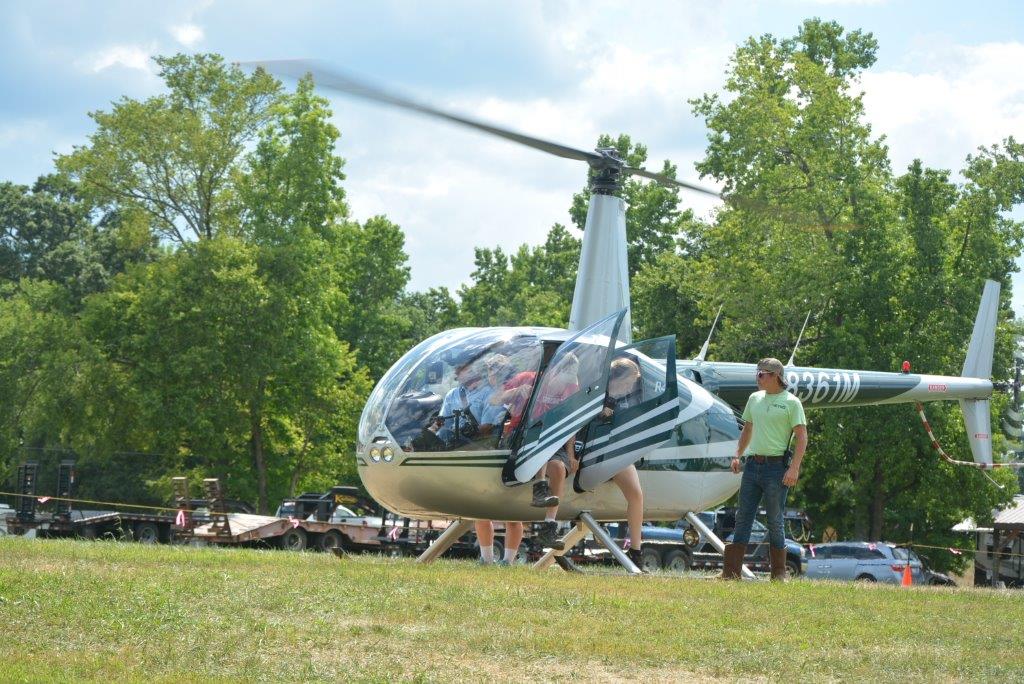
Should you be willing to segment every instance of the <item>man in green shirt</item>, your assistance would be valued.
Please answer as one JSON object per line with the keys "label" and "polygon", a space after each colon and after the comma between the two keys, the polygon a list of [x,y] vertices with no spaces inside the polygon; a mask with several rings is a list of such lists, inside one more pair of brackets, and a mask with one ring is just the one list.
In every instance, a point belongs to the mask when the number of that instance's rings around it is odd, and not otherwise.
{"label": "man in green shirt", "polygon": [[[783,364],[775,358],[765,358],[757,363],[757,391],[749,397],[742,416],[745,422],[731,466],[734,473],[740,473],[742,456],[747,455],[740,490],[733,541],[725,547],[723,579],[738,579],[755,516],[763,498],[767,516],[772,580],[783,580],[786,574],[783,505],[789,488],[798,483],[800,468],[807,443],[806,421],[801,401],[785,389]],[[791,455],[788,451],[791,437],[795,437],[795,445]]]}

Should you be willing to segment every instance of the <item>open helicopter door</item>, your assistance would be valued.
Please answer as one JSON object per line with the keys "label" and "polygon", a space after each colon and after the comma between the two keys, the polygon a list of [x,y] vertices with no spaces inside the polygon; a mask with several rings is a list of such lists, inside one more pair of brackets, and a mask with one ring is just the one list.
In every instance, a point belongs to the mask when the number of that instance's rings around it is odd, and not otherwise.
{"label": "open helicopter door", "polygon": [[519,449],[514,452],[513,475],[515,481],[522,483],[531,481],[557,450],[563,448],[570,439],[602,410],[610,363],[616,343],[618,332],[626,313],[624,309],[606,317],[581,331],[561,344],[550,360],[534,391],[525,413],[526,428]]}
{"label": "open helicopter door", "polygon": [[679,407],[675,355],[675,335],[635,343],[615,350],[611,363],[604,411],[589,424],[581,442],[576,445],[581,462],[573,483],[576,492],[590,491],[630,465],[640,460],[670,438],[679,414]]}

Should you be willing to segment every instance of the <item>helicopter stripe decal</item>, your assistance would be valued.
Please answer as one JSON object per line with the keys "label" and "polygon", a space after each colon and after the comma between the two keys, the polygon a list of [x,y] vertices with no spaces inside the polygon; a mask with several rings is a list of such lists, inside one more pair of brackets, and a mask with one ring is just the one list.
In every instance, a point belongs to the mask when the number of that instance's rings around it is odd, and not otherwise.
{"label": "helicopter stripe decal", "polygon": [[[615,454],[620,453],[620,449],[630,446],[639,441],[645,441],[660,435],[657,445],[663,442],[668,438],[675,421],[675,417],[671,416],[666,420],[657,421],[645,429],[639,429],[618,441],[588,453],[581,462],[584,466],[598,463],[612,457],[608,454]],[[648,418],[656,416],[664,411],[657,411],[642,417]],[[639,428],[645,428],[642,424]]]}
{"label": "helicopter stripe decal", "polygon": [[[590,443],[591,447],[599,446],[614,437],[634,429],[654,417],[678,408],[678,403],[667,402],[652,410],[638,416],[626,423],[613,429],[609,433],[594,440]],[[676,423],[676,416],[671,416],[671,423]]]}
{"label": "helicopter stripe decal", "polygon": [[[571,413],[548,428],[542,430],[537,440],[523,447],[516,461],[517,468],[528,459],[543,450],[550,448],[553,444],[564,443],[572,433],[579,429],[582,425],[575,425],[581,421],[582,415],[592,411],[599,412],[599,408],[603,403],[604,396],[600,396]],[[568,428],[564,427],[570,419],[574,422]],[[589,421],[592,416],[588,416],[583,422]]]}

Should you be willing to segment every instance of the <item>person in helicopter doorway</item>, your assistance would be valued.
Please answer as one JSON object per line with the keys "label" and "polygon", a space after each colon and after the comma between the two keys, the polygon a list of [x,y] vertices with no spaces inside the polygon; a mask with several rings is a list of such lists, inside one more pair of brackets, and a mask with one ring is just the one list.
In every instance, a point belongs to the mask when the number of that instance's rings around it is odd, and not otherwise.
{"label": "person in helicopter doorway", "polygon": [[[617,410],[621,410],[635,406],[643,400],[643,390],[639,366],[632,358],[620,357],[611,362],[606,400],[599,418],[609,420]],[[644,501],[638,473],[635,465],[631,464],[613,476],[612,481],[617,485],[626,501],[627,505],[626,513],[629,532],[629,546],[627,553],[633,563],[640,567],[641,563],[642,532]]]}
{"label": "person in helicopter doorway", "polygon": [[[771,577],[772,581],[783,581],[786,576],[783,507],[789,488],[797,484],[807,443],[806,421],[803,406],[797,397],[786,391],[783,365],[777,358],[764,358],[757,363],[756,379],[758,390],[749,397],[742,415],[745,423],[730,467],[735,474],[741,471],[741,459],[745,456],[733,542],[725,546],[722,579],[739,579],[755,515],[763,498],[767,516]],[[788,446],[795,436],[795,446],[791,452]]]}
{"label": "person in helicopter doorway", "polygon": [[[556,518],[559,502],[567,477],[576,471],[578,464],[574,451],[575,436],[573,434],[541,468],[535,477],[540,477],[533,485],[531,506],[545,509],[545,521],[541,524],[535,539],[538,543],[547,546],[555,546],[558,526]],[[535,398],[529,420],[535,420],[579,390],[578,374],[579,359],[570,351],[544,373],[546,380],[542,381],[542,393]],[[509,424],[512,430],[519,423],[537,376],[536,372],[526,371],[514,375],[505,383],[502,392],[493,394],[490,402],[507,405],[509,409]]]}

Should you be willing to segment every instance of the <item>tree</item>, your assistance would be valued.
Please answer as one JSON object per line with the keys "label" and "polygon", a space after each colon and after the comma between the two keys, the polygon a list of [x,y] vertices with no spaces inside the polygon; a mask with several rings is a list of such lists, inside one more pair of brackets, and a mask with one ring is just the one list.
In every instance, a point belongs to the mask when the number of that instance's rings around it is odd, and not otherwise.
{"label": "tree", "polygon": [[[947,172],[926,169],[916,162],[901,179],[893,179],[884,142],[873,138],[864,118],[861,95],[854,92],[858,75],[874,63],[877,44],[872,36],[818,20],[807,20],[793,38],[778,40],[769,35],[749,39],[735,51],[725,85],[726,98],[711,93],[691,103],[710,129],[708,150],[698,169],[722,182],[731,200],[704,234],[703,250],[693,264],[692,276],[658,284],[662,289],[692,287],[705,320],[723,303],[725,320],[715,338],[714,354],[735,361],[788,354],[808,310],[813,314],[797,362],[830,367],[896,369],[906,353],[922,371],[957,375],[984,277],[1008,283],[1013,258],[1020,252],[1020,230],[998,215],[1016,195],[1019,152],[1008,144],[970,160],[965,175],[973,180],[962,189],[949,184]],[[998,493],[975,473],[936,465],[924,435],[914,430],[913,415],[906,407],[811,413],[812,446],[796,501],[807,505],[818,522],[867,538],[907,538],[911,522],[943,541],[951,519],[983,515],[1006,494]],[[954,407],[931,408],[947,445],[963,438]],[[935,491],[957,491],[955,500],[937,498]],[[958,257],[957,238],[968,245]]]}
{"label": "tree", "polygon": [[92,112],[97,129],[86,146],[77,146],[72,154],[58,158],[58,168],[80,184],[82,191],[98,204],[142,211],[147,215],[156,233],[163,239],[185,246],[190,239],[209,239],[220,231],[235,228],[238,219],[229,212],[239,163],[245,149],[267,125],[281,96],[281,85],[260,68],[247,77],[238,66],[226,66],[222,57],[212,54],[185,56],[155,57],[169,92],[142,102],[126,98],[117,102],[111,112]]}

